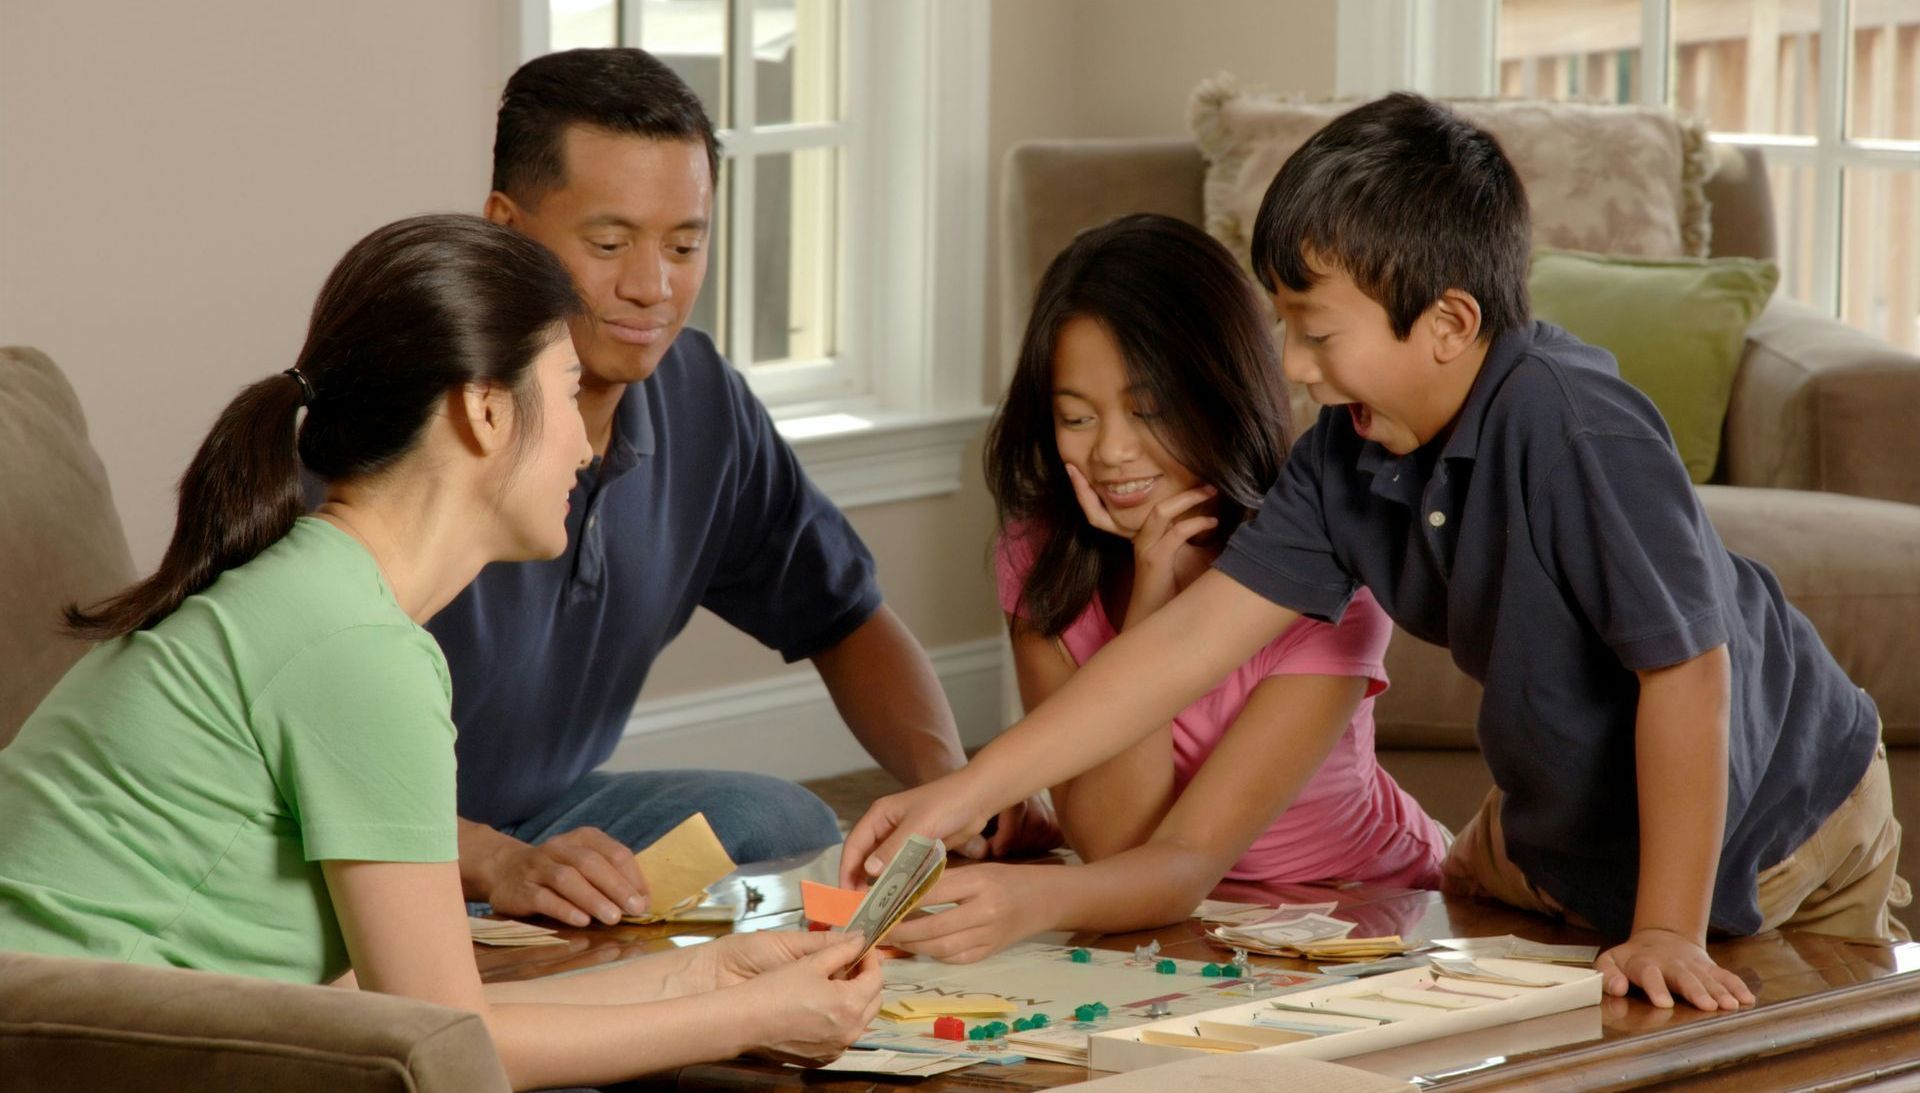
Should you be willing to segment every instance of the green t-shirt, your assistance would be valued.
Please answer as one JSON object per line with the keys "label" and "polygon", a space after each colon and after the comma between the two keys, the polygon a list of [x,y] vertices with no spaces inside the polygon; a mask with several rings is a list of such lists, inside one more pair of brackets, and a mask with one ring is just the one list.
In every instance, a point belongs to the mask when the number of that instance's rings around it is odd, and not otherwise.
{"label": "green t-shirt", "polygon": [[435,641],[403,613],[364,547],[319,518],[301,518],[287,536],[249,563],[226,573],[156,626],[97,646],[63,678],[0,755],[0,948],[190,967],[301,982],[321,982],[347,969],[347,955],[319,865],[325,859],[432,862],[457,859],[454,737],[447,666]]}

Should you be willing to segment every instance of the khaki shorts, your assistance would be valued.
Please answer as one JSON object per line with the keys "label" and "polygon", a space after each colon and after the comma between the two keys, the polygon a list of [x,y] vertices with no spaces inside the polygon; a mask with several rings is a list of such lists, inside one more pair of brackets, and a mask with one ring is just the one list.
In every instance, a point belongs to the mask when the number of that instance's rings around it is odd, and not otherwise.
{"label": "khaki shorts", "polygon": [[[1896,874],[1902,831],[1893,813],[1888,765],[1884,743],[1851,794],[1801,846],[1779,863],[1762,871],[1757,877],[1761,930],[1784,928],[1848,937],[1910,940],[1909,930],[1890,913],[1911,903],[1912,893],[1908,882]],[[1490,900],[1586,926],[1586,922],[1533,885],[1507,855],[1500,823],[1501,792],[1496,786],[1453,843],[1442,865],[1442,891]]]}

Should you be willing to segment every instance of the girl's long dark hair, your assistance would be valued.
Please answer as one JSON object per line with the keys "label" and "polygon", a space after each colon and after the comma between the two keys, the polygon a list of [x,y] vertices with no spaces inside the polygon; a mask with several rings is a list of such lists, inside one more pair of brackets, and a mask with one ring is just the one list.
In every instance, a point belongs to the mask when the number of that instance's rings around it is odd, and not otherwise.
{"label": "girl's long dark hair", "polygon": [[1054,440],[1053,357],[1060,332],[1070,319],[1086,317],[1102,324],[1125,360],[1129,377],[1156,409],[1155,433],[1171,454],[1222,496],[1218,536],[1226,536],[1255,509],[1280,470],[1293,436],[1288,402],[1274,342],[1254,287],[1225,248],[1196,227],[1171,217],[1138,213],[1083,232],[1049,265],[1039,284],[1011,383],[987,435],[983,460],[1003,536],[1018,524],[1028,530],[1033,561],[1021,593],[1020,609],[1030,626],[1051,637],[1060,634],[1078,617],[1131,553],[1128,543],[1090,526],[1076,499]]}
{"label": "girl's long dark hair", "polygon": [[[362,477],[387,469],[413,449],[445,394],[468,383],[494,382],[513,392],[518,441],[527,440],[527,426],[537,420],[531,362],[567,320],[585,312],[567,271],[550,251],[522,235],[474,216],[429,214],[380,228],[352,247],[331,272],[314,305],[307,337],[295,363],[302,378],[280,373],[246,386],[220,415],[180,481],[178,514],[173,537],[155,574],[91,608],[67,607],[66,626],[79,637],[104,640],[153,626],[227,570],[243,565],[285,535],[305,510],[300,464],[327,482]],[[310,386],[312,398],[302,419],[303,393]]]}

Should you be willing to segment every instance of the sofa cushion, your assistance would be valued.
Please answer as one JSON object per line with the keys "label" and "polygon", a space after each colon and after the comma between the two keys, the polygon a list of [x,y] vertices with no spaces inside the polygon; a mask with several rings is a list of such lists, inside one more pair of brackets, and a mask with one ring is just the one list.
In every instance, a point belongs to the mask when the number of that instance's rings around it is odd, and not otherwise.
{"label": "sofa cushion", "polygon": [[118,591],[133,581],[131,559],[104,470],[88,439],[84,417],[72,388],[45,353],[22,347],[0,348],[0,469],[0,514],[0,614],[0,744],[8,743],[22,722],[86,646],[60,634],[61,609],[71,601],[92,602]]}
{"label": "sofa cushion", "polygon": [[1537,248],[1533,256],[1530,283],[1534,317],[1560,325],[1584,341],[1608,350],[1617,360],[1621,376],[1649,397],[1665,419],[1693,482],[1707,483],[1714,475],[1734,379],[1745,349],[1747,328],[1766,305],[1779,281],[1779,270],[1772,262],[1748,258],[1639,258]]}
{"label": "sofa cushion", "polygon": [[509,1087],[479,1015],[408,999],[354,990],[297,985],[178,969],[0,951],[0,1092],[55,1089],[137,1093],[214,1089],[235,1093],[356,1093],[492,1093]]}
{"label": "sofa cushion", "polygon": [[[1644,107],[1533,101],[1462,100],[1450,103],[1462,115],[1495,135],[1527,187],[1537,245],[1615,254],[1704,257],[1708,253],[1709,211],[1704,186],[1713,164],[1703,127],[1664,110]],[[1250,260],[1250,230],[1267,187],[1290,154],[1330,120],[1359,104],[1355,100],[1308,102],[1247,88],[1224,74],[1201,84],[1193,94],[1189,122],[1208,164],[1203,196],[1207,230],[1225,242],[1245,266]]]}

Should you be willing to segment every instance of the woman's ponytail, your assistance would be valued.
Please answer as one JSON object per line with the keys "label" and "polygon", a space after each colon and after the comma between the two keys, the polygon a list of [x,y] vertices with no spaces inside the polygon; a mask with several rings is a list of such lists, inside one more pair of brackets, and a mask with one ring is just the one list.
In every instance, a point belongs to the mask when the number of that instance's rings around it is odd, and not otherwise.
{"label": "woman's ponytail", "polygon": [[173,612],[186,598],[206,589],[222,572],[243,565],[285,535],[305,509],[296,450],[296,419],[309,390],[306,379],[291,370],[248,386],[224,409],[180,481],[178,514],[172,538],[159,569],[146,580],[84,611],[77,603],[68,607],[64,616],[69,630],[83,639],[106,640],[149,627]]}

